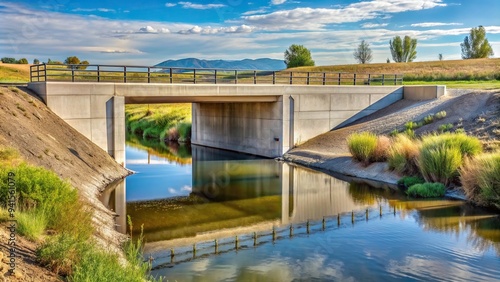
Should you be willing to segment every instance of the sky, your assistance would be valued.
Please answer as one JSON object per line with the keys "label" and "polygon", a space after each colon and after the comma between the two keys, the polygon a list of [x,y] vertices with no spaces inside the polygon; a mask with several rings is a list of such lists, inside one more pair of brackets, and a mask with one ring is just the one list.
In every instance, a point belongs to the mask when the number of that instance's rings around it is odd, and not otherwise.
{"label": "sky", "polygon": [[353,52],[363,39],[369,43],[374,55],[372,63],[381,63],[390,58],[389,41],[396,36],[408,35],[418,40],[416,61],[437,60],[440,53],[445,60],[461,59],[460,45],[473,27],[484,26],[496,57],[500,57],[500,1],[496,0],[270,0],[220,0],[216,1],[132,0],[113,1],[107,0],[24,0],[8,1],[0,0],[0,57],[27,58],[30,63],[37,57],[43,63],[49,59],[62,61],[69,56],[76,56],[93,64],[155,65],[165,60],[188,58],[232,60],[266,58],[283,59],[285,50],[292,44],[303,45],[310,50],[317,65],[355,64]]}

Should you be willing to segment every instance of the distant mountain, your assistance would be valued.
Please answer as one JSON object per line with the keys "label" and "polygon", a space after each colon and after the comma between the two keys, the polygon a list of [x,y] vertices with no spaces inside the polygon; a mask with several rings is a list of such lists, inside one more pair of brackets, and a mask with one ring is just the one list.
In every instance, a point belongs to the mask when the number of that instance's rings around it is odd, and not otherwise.
{"label": "distant mountain", "polygon": [[282,70],[286,68],[286,66],[283,60],[271,59],[267,58],[255,59],[246,59],[237,61],[221,60],[204,60],[193,58],[185,58],[187,59],[172,60],[168,60],[158,64],[155,66],[178,68],[199,68],[218,69],[241,70]]}

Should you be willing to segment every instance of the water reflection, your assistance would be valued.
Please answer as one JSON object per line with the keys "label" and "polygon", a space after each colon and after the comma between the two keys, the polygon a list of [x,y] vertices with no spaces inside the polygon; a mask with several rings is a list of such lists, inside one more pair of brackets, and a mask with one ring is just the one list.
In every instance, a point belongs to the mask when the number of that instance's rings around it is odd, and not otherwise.
{"label": "water reflection", "polygon": [[[123,181],[103,193],[103,201],[120,214],[116,225],[125,233],[125,213],[132,215],[136,233],[144,223],[147,252],[160,256],[172,247],[189,246],[198,242],[268,230],[275,226],[285,226],[302,223],[308,220],[319,221],[325,216],[344,214],[369,208],[377,210],[380,205],[386,211],[398,210],[394,221],[387,220],[387,214],[377,220],[370,219],[369,224],[352,224],[343,218],[342,225],[329,231],[316,233],[309,236],[296,236],[288,242],[260,246],[244,256],[232,253],[195,259],[191,262],[178,264],[172,269],[159,269],[154,272],[175,279],[203,281],[250,279],[276,279],[280,281],[315,278],[319,279],[352,280],[380,279],[384,280],[405,279],[414,280],[443,278],[443,273],[448,273],[450,280],[490,280],[500,274],[494,267],[500,255],[500,220],[497,213],[473,207],[461,201],[445,200],[412,200],[390,187],[375,188],[363,182],[347,178],[340,179],[323,173],[268,159],[263,159],[207,148],[193,146],[191,150],[194,161],[190,164],[173,165],[170,160],[132,147],[128,147],[127,156],[133,166],[140,162],[143,167],[134,167],[139,173],[127,179],[127,189]],[[185,186],[192,188],[178,193],[168,193],[168,187],[175,187],[176,191]],[[183,171],[189,170],[189,174],[175,173],[179,168]],[[157,161],[146,163],[140,158]],[[497,253],[492,258],[490,251]]]}

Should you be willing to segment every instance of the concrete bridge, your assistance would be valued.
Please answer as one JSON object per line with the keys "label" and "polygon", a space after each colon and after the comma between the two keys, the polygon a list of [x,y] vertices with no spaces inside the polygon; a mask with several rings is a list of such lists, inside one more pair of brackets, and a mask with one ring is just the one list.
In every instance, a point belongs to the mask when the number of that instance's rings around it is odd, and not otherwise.
{"label": "concrete bridge", "polygon": [[[89,139],[106,151],[120,163],[125,164],[125,104],[181,103],[192,103],[192,144],[231,150],[268,157],[281,156],[294,146],[332,129],[349,123],[385,107],[401,99],[433,99],[445,94],[445,86],[328,85],[323,78],[323,84],[311,86],[308,73],[306,85],[250,84],[217,84],[217,71],[213,84],[153,83],[127,83],[127,73],[123,82],[103,82],[98,75],[97,82],[75,82],[74,67],[67,70],[73,73],[71,81],[51,81],[45,70],[45,77],[40,82],[40,71],[36,72],[32,71],[32,81],[27,87],[39,94],[51,110]],[[147,82],[151,82],[149,68]],[[172,69],[170,69],[170,82],[172,82]],[[102,75],[102,70],[97,69],[97,73]],[[273,73],[273,83],[277,82]]]}

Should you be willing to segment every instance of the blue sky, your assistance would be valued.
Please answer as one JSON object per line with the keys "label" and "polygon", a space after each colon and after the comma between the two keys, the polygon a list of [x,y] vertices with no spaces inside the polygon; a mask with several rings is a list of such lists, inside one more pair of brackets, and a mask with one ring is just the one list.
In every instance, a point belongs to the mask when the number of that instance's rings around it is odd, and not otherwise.
{"label": "blue sky", "polygon": [[485,25],[488,38],[494,49],[495,57],[500,57],[500,1],[496,0],[328,0],[256,0],[252,1],[232,0],[204,1],[195,0],[187,1],[130,1],[88,0],[84,1],[56,0],[24,0],[8,1],[0,0],[0,57],[26,58],[31,62],[35,57],[45,62],[49,58],[63,61],[66,57],[75,55],[96,64],[119,64],[154,65],[164,60],[192,57],[203,59],[218,59],[235,60],[247,58],[264,58],[283,59],[283,52],[292,44],[300,44],[309,48],[317,65],[354,64],[353,51],[362,40],[367,40],[374,53],[373,63],[384,62],[390,57],[389,40],[398,35],[409,35],[418,39],[417,61],[437,60],[439,54],[443,54],[444,59],[460,59],[460,44],[473,26]]}

